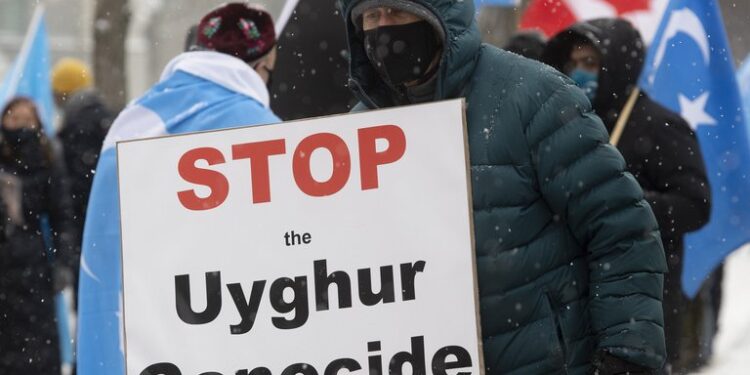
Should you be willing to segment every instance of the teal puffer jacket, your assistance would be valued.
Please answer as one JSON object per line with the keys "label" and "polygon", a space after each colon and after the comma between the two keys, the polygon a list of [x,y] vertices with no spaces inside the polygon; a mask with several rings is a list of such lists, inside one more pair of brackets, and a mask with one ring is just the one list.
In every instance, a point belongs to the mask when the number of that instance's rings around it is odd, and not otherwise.
{"label": "teal puffer jacket", "polygon": [[[583,374],[590,370],[595,354],[605,352],[633,363],[652,368],[660,368],[665,358],[661,297],[666,263],[656,221],[637,182],[626,172],[623,158],[608,142],[608,133],[581,91],[552,68],[482,44],[475,24],[472,0],[411,0],[431,10],[441,20],[446,36],[434,100],[465,97],[472,179],[476,253],[485,366],[489,374],[537,374],[558,373]],[[393,106],[394,100],[367,60],[362,41],[350,18],[351,8],[362,0],[342,0],[351,52],[351,85],[365,106],[372,108]]]}

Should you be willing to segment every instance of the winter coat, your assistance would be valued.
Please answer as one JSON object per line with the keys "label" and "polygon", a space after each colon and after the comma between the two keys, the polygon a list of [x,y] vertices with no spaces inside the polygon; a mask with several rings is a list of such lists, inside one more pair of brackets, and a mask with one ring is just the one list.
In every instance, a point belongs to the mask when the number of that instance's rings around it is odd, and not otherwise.
{"label": "winter coat", "polygon": [[[571,81],[550,67],[481,43],[472,1],[414,0],[434,13],[442,23],[446,36],[433,100],[467,97],[466,115],[472,183],[474,225],[484,362],[488,374],[586,374],[602,352],[648,368],[660,368],[665,357],[661,297],[666,264],[656,220],[635,179],[625,171],[625,162],[615,148],[608,144],[608,133],[583,94]],[[362,0],[343,0],[351,58],[351,87],[368,108],[393,106],[394,98],[370,64],[350,16],[353,7]]]}
{"label": "winter coat", "polygon": [[77,373],[81,375],[108,374],[125,374],[124,356],[121,347],[123,327],[121,295],[122,291],[120,217],[115,143],[120,141],[158,136],[280,122],[269,106],[269,94],[262,78],[244,61],[226,54],[210,51],[185,52],[171,60],[164,70],[160,81],[120,113],[107,134],[98,163],[88,206],[87,217],[97,220],[86,220],[83,239],[79,294],[79,317],[77,357]]}
{"label": "winter coat", "polygon": [[298,3],[282,34],[278,36],[277,60],[274,68],[273,83],[271,87],[271,106],[276,114],[286,121],[304,118],[315,117],[347,112],[355,102],[351,93],[347,86],[347,70],[346,41],[343,25],[337,10],[337,0],[307,0]]}
{"label": "winter coat", "polygon": [[67,171],[74,213],[73,219],[79,232],[82,233],[87,204],[92,181],[102,143],[113,120],[113,115],[106,106],[100,96],[94,90],[83,90],[72,95],[68,100],[64,108],[64,116],[62,126],[57,134],[59,140],[62,147],[64,162]]}
{"label": "winter coat", "polygon": [[[72,216],[69,196],[61,169],[50,160],[51,148],[42,146],[38,133],[31,132],[18,143],[5,138],[1,144],[0,169],[17,180],[15,186],[21,190],[16,196],[20,199],[20,220],[6,215],[2,219],[5,223],[5,237],[0,247],[0,373],[12,373],[59,374],[59,349],[54,300],[53,279],[53,268],[57,266],[70,266],[75,258],[73,251],[77,238],[69,220]],[[41,224],[45,217],[48,223],[52,249],[48,249],[43,236],[46,226]],[[8,202],[3,201],[4,213],[8,213]],[[4,200],[13,194],[6,194]]]}
{"label": "winter coat", "polygon": [[[684,234],[698,229],[708,222],[710,211],[710,189],[700,148],[695,134],[684,120],[677,114],[652,101],[645,93],[641,93],[627,122],[618,146],[626,161],[627,170],[634,175],[643,189],[647,200],[656,214],[668,260],[669,271],[665,279],[664,309],[666,321],[667,347],[671,362],[675,362],[679,351],[679,340],[682,335],[680,312],[684,306],[681,285],[681,278]],[[599,74],[599,86],[594,104],[595,111],[604,119],[607,129],[611,132],[629,96],[637,84],[645,56],[645,48],[639,33],[629,22],[613,19],[600,19],[574,25],[559,34],[550,41],[545,52],[544,61],[561,70],[569,57],[574,44],[583,41],[592,44],[600,52],[602,69]]]}

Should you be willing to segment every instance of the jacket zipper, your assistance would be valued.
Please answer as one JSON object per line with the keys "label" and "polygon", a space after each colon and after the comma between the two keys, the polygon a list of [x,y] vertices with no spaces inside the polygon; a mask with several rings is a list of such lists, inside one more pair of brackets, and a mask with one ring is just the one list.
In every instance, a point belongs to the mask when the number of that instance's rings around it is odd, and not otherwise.
{"label": "jacket zipper", "polygon": [[561,348],[563,356],[563,369],[565,374],[568,374],[568,367],[567,363],[568,359],[568,352],[567,343],[564,336],[562,329],[562,325],[555,305],[553,305],[552,300],[549,295],[550,294],[545,293],[545,297],[547,298],[551,313],[553,314],[553,319],[555,327],[557,338]]}

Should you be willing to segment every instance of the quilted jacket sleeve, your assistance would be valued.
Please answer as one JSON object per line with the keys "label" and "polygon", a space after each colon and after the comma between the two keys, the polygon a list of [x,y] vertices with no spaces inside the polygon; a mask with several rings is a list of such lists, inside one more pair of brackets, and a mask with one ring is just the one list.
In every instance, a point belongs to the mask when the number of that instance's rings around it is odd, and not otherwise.
{"label": "quilted jacket sleeve", "polygon": [[565,220],[580,245],[587,250],[590,280],[589,312],[599,351],[606,352],[629,362],[652,368],[660,368],[665,358],[662,304],[663,275],[666,271],[666,261],[655,217],[635,179],[625,171],[625,163],[620,153],[608,143],[608,134],[600,119],[592,113],[590,105],[581,92],[570,84],[562,83],[548,93],[546,99],[525,129],[527,140],[543,197],[559,219]]}

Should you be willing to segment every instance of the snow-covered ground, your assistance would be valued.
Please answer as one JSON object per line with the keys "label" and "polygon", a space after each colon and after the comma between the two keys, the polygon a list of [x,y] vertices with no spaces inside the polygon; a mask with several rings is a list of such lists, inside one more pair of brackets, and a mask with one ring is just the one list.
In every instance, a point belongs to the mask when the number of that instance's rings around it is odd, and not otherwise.
{"label": "snow-covered ground", "polygon": [[709,366],[697,374],[704,375],[736,375],[750,374],[750,246],[746,246],[729,257],[726,263],[724,279],[722,306],[720,314],[720,325],[715,344],[715,355]]}

